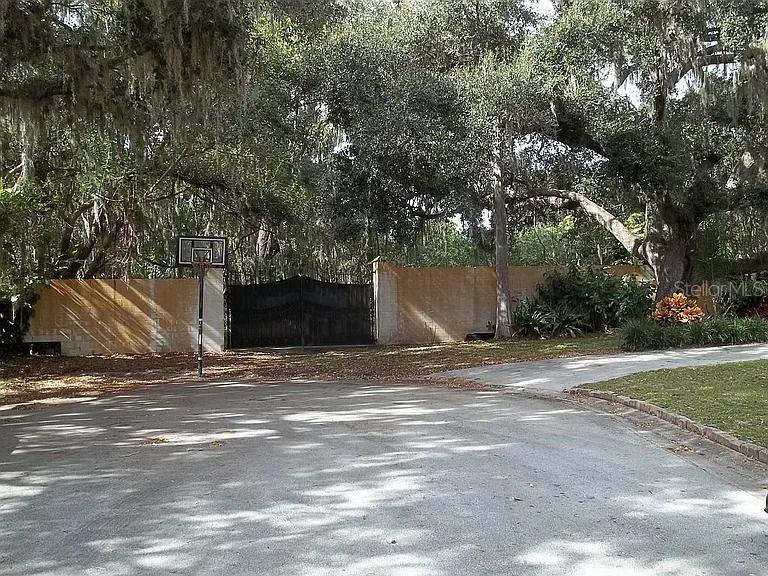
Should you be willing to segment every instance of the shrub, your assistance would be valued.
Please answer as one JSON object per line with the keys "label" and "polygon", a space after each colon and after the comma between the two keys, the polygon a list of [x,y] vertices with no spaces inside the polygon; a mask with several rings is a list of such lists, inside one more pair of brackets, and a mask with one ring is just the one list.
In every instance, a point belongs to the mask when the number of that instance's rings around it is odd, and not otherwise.
{"label": "shrub", "polygon": [[663,329],[661,325],[646,318],[630,320],[622,326],[619,332],[622,340],[622,344],[625,349],[631,350],[654,349],[663,348],[665,345],[663,341]]}
{"label": "shrub", "polygon": [[699,321],[704,317],[704,313],[695,299],[689,298],[679,292],[670,296],[664,297],[656,306],[652,314],[652,318],[658,322],[665,324],[674,324],[676,323],[687,324]]}
{"label": "shrub", "polygon": [[633,276],[623,276],[619,281],[619,285],[615,295],[616,301],[616,314],[610,326],[614,328],[629,320],[646,317],[653,306],[654,288],[650,283],[637,281]]}
{"label": "shrub", "polygon": [[604,331],[618,326],[631,319],[647,316],[652,308],[652,296],[653,290],[651,284],[639,282],[630,276],[619,278],[603,271],[588,269],[582,270],[572,267],[567,272],[553,272],[547,275],[544,281],[538,288],[534,301],[551,307],[564,307],[574,318],[578,318],[584,325],[582,330],[591,332]]}
{"label": "shrub", "polygon": [[529,300],[520,304],[513,312],[512,319],[513,329],[516,336],[534,336],[542,338],[547,338],[563,336],[574,337],[582,335],[587,325],[583,318],[569,310],[566,306],[562,305],[553,306],[533,300]]}
{"label": "shrub", "polygon": [[745,317],[759,317],[765,320],[768,320],[768,303],[763,302],[745,311],[744,314]]}
{"label": "shrub", "polygon": [[573,267],[565,272],[553,272],[547,275],[544,281],[538,288],[534,298],[520,304],[513,313],[512,321],[514,333],[521,336],[535,336],[545,338],[561,336],[577,336],[587,332],[604,331],[618,326],[628,320],[649,315],[652,305],[652,288],[649,284],[639,282],[630,276],[619,278],[602,271],[582,270]]}
{"label": "shrub", "polygon": [[536,305],[535,301],[524,301],[515,308],[512,313],[512,328],[515,335],[526,336],[540,336],[544,327],[543,315]]}
{"label": "shrub", "polygon": [[726,289],[718,292],[713,298],[713,302],[719,315],[730,316],[747,316],[762,304],[768,302],[768,282],[761,279],[741,278],[720,281],[724,284],[733,286],[735,282],[738,290]]}
{"label": "shrub", "polygon": [[689,323],[680,323],[662,324],[649,319],[637,319],[626,323],[620,330],[623,348],[629,350],[639,350],[675,348],[690,346],[706,346],[768,342],[768,321],[758,317],[746,318],[716,317]]}

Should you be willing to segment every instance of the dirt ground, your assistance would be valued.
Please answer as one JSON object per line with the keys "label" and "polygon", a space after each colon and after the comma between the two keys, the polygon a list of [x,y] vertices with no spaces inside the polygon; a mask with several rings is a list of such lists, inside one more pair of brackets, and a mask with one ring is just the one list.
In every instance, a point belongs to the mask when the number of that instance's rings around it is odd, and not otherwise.
{"label": "dirt ground", "polygon": [[[435,372],[483,365],[618,351],[619,343],[616,337],[598,336],[563,340],[520,340],[500,342],[467,342],[426,346],[392,346],[321,349],[255,350],[234,350],[216,354],[206,354],[204,380],[288,381],[293,380],[351,380],[400,382],[406,380],[437,381],[428,377]],[[197,380],[194,354],[175,354],[157,356],[28,357],[0,359],[0,404],[15,404],[49,398],[92,396],[123,391],[146,385]]]}

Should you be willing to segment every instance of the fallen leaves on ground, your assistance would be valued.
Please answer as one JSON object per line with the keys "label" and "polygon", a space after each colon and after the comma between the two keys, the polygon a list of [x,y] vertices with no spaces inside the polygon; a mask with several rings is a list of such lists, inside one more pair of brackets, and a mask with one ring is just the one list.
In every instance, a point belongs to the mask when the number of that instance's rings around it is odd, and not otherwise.
{"label": "fallen leaves on ground", "polygon": [[148,439],[148,440],[143,443],[146,445],[151,445],[153,446],[168,443],[168,440],[164,437],[153,437]]}
{"label": "fallen leaves on ground", "polygon": [[[618,351],[618,340],[614,337],[601,336],[558,340],[523,340],[455,343],[417,346],[386,346],[274,350],[270,349],[236,350],[206,355],[204,381],[247,381],[251,382],[298,381],[385,381],[390,384],[420,381],[455,387],[473,387],[470,383],[430,377],[436,372],[493,364]],[[76,397],[125,392],[145,385],[197,381],[195,356],[191,354],[167,354],[169,355],[64,357],[29,357],[0,359],[0,404],[12,404],[57,397]]]}

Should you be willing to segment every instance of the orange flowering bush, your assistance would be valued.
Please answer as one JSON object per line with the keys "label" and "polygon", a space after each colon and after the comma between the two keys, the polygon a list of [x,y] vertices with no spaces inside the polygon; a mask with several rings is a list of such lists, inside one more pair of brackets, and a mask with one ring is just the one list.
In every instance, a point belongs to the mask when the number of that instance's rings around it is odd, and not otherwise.
{"label": "orange flowering bush", "polygon": [[676,293],[671,296],[664,297],[656,306],[655,310],[652,313],[652,318],[658,322],[668,324],[679,323],[684,324],[688,324],[699,321],[704,317],[704,313],[695,299],[689,298],[680,293]]}

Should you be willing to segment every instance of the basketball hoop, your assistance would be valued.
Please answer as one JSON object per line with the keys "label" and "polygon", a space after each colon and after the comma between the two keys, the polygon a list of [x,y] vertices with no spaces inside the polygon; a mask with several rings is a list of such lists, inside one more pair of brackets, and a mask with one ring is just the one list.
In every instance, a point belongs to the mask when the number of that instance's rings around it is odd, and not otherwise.
{"label": "basketball hoop", "polygon": [[204,278],[207,274],[211,266],[209,261],[203,260],[193,262],[192,267],[194,271],[196,277],[200,278]]}
{"label": "basketball hoop", "polygon": [[192,261],[192,267],[195,273],[198,278],[204,278],[211,266],[211,262],[212,250],[209,248],[193,248]]}

